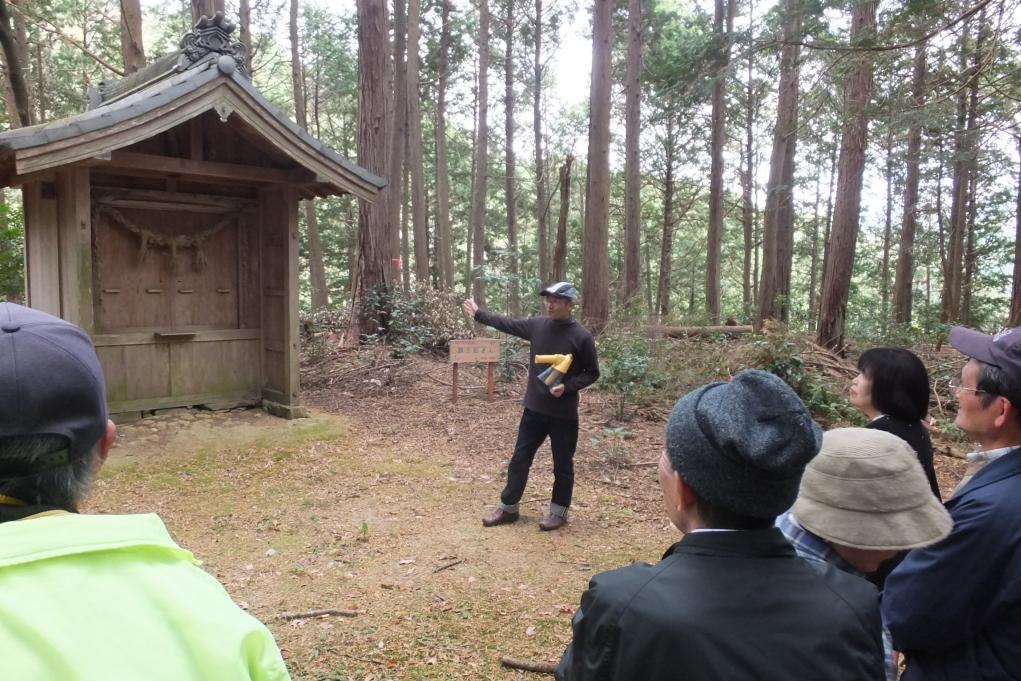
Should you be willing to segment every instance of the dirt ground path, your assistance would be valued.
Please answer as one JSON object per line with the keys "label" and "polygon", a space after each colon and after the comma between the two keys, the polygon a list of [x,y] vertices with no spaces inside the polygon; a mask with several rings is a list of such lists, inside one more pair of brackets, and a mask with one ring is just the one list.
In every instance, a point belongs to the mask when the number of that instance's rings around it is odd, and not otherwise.
{"label": "dirt ground path", "polygon": [[[655,561],[678,536],[664,518],[654,466],[629,464],[655,462],[661,445],[663,424],[636,420],[625,425],[634,436],[626,440],[603,431],[611,408],[604,395],[590,391],[584,397],[572,521],[561,532],[541,533],[536,524],[546,508],[552,477],[548,445],[539,451],[518,524],[485,530],[479,519],[498,499],[520,412],[520,383],[502,385],[495,401],[488,405],[479,390],[467,391],[456,406],[451,405],[446,364],[420,362],[420,380],[396,386],[361,385],[353,380],[305,394],[314,418],[288,422],[251,410],[212,413],[183,410],[120,426],[120,439],[89,503],[89,512],[159,512],[178,541],[197,555],[237,601],[272,627],[295,679],[373,680],[396,679],[517,679],[537,676],[500,667],[501,656],[556,662],[570,638],[570,619],[591,574],[637,560]],[[327,608],[357,610],[357,616],[280,620],[278,615]],[[481,384],[481,377],[467,371],[466,383]]]}
{"label": "dirt ground path", "polygon": [[[514,525],[485,530],[479,520],[497,501],[519,418],[521,381],[499,385],[495,402],[488,404],[477,387],[452,406],[447,364],[419,359],[391,382],[356,378],[357,373],[342,372],[337,380],[306,380],[305,400],[314,417],[287,423],[256,410],[212,413],[183,410],[126,425],[87,509],[93,512],[159,512],[178,541],[196,554],[236,600],[271,627],[295,679],[353,681],[424,679],[519,679],[543,677],[500,667],[502,655],[554,663],[570,639],[570,620],[591,574],[639,560],[653,562],[679,536],[665,519],[654,465],[662,445],[665,412],[623,423],[628,433],[609,430],[610,397],[592,390],[584,392],[571,523],[560,532],[541,533],[536,525],[546,508],[552,477],[548,444],[539,452],[524,500],[522,519]],[[282,619],[278,616],[322,609],[355,610],[354,617]],[[940,473],[949,488],[960,468],[950,459]],[[481,373],[468,370],[465,383],[481,386]]]}

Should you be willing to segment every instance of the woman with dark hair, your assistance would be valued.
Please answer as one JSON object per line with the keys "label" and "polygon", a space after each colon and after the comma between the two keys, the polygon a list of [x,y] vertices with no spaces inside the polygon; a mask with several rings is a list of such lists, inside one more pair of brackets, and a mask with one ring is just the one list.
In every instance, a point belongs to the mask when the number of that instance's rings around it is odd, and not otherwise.
{"label": "woman with dark hair", "polygon": [[927,415],[930,396],[929,376],[921,360],[908,349],[881,347],[868,350],[859,357],[858,364],[859,374],[852,382],[849,393],[850,401],[870,419],[866,427],[887,431],[906,441],[915,450],[935,497],[942,499],[934,468],[932,444],[924,420]]}
{"label": "woman with dark hair", "polygon": [[[927,416],[930,394],[929,376],[921,360],[912,352],[899,348],[881,347],[868,350],[859,357],[858,364],[859,374],[852,382],[849,393],[850,401],[870,419],[865,428],[887,431],[908,443],[915,452],[936,500],[942,500],[935,471],[932,445],[924,420]],[[905,550],[883,563],[878,570],[867,575],[867,579],[882,592],[886,578],[907,554]]]}

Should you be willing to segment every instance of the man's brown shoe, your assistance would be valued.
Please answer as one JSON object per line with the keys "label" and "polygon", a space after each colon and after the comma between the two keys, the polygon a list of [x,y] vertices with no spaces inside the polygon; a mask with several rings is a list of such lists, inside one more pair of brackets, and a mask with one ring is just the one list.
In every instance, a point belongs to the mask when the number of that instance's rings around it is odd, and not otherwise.
{"label": "man's brown shoe", "polygon": [[564,526],[567,522],[566,516],[557,515],[549,513],[540,521],[539,526],[542,531],[551,531],[559,529]]}
{"label": "man's brown shoe", "polygon": [[509,512],[501,508],[497,508],[496,510],[482,519],[482,522],[485,527],[491,527],[516,522],[521,515],[517,512]]}

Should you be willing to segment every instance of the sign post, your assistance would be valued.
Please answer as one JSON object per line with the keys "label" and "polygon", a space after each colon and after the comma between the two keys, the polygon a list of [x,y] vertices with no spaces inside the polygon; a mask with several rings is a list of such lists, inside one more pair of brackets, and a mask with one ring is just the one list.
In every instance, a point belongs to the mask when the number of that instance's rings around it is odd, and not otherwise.
{"label": "sign post", "polygon": [[465,340],[451,340],[449,344],[450,362],[452,366],[452,385],[453,389],[452,402],[456,402],[458,397],[458,373],[459,365],[465,363],[487,363],[487,401],[492,402],[494,391],[494,376],[495,366],[500,356],[500,341],[496,339],[469,339]]}

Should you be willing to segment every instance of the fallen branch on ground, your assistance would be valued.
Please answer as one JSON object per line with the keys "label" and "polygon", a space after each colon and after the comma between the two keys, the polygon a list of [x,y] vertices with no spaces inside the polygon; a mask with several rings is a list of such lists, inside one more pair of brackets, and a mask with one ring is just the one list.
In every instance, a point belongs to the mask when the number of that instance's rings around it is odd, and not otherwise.
{"label": "fallen branch on ground", "polygon": [[721,325],[717,326],[682,326],[678,327],[662,326],[649,326],[650,333],[671,337],[704,336],[726,333],[727,334],[744,334],[753,332],[753,326],[749,325]]}
{"label": "fallen branch on ground", "polygon": [[306,619],[318,617],[335,616],[354,617],[360,613],[354,610],[328,609],[320,609],[302,612],[284,613],[277,614],[273,619],[286,621],[298,619]]}
{"label": "fallen branch on ground", "polygon": [[443,565],[433,570],[434,574],[453,567],[464,562],[465,559],[462,558]]}
{"label": "fallen branch on ground", "polygon": [[551,663],[539,662],[527,660],[523,660],[506,656],[501,658],[501,664],[506,667],[532,672],[548,674],[554,674],[558,665]]}

